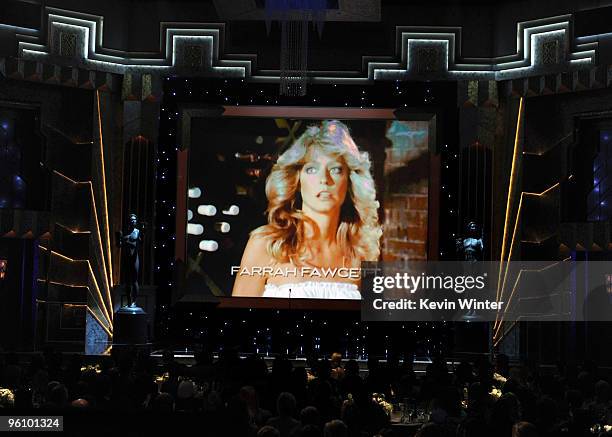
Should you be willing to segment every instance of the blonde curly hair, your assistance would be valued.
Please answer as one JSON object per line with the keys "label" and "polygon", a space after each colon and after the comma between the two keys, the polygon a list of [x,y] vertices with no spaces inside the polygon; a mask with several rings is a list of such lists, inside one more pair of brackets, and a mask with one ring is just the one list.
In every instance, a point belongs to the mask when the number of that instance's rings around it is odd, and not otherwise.
{"label": "blonde curly hair", "polygon": [[382,230],[378,218],[379,203],[376,199],[376,190],[374,181],[370,171],[371,164],[367,152],[360,152],[352,138],[346,125],[338,120],[329,120],[308,128],[278,159],[266,181],[267,210],[268,224],[253,231],[251,235],[266,238],[268,254],[278,262],[295,261],[305,262],[309,255],[305,233],[305,222],[312,221],[301,210],[301,199],[299,181],[300,171],[307,161],[310,152],[315,149],[335,158],[341,158],[349,170],[349,186],[347,195],[341,209],[336,240],[347,257],[361,261],[375,261],[379,259]]}

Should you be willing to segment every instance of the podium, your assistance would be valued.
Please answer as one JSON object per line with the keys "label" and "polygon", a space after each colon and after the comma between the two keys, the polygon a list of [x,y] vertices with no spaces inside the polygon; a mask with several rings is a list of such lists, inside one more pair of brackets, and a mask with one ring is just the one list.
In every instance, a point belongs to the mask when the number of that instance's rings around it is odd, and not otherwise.
{"label": "podium", "polygon": [[140,345],[147,344],[149,340],[148,337],[147,314],[142,308],[136,306],[132,307],[127,306],[121,308],[115,313],[114,322],[113,342],[116,346],[117,344],[130,345]]}

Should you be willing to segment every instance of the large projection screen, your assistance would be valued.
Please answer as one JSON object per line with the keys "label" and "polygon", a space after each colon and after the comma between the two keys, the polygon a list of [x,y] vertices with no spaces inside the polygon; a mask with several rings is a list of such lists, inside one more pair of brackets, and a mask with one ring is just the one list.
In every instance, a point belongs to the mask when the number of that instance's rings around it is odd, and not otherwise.
{"label": "large projection screen", "polygon": [[303,304],[325,301],[331,305],[359,299],[359,267],[361,261],[426,260],[431,251],[432,191],[437,191],[436,162],[431,153],[435,139],[435,117],[424,115],[396,117],[393,110],[381,109],[374,110],[333,108],[225,107],[223,112],[204,108],[184,110],[182,140],[188,143],[178,162],[188,176],[178,185],[177,220],[177,259],[184,261],[178,284],[182,301],[231,301],[237,306],[244,306],[247,296],[269,307],[285,307],[285,298]]}

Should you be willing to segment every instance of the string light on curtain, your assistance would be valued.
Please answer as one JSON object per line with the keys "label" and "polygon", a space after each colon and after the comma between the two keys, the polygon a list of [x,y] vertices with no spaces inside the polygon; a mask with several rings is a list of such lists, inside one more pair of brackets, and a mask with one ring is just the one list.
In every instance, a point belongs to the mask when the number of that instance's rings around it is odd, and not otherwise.
{"label": "string light on curtain", "polygon": [[281,25],[280,81],[280,95],[291,96],[306,96],[307,79],[308,41],[309,21],[313,21],[320,35],[322,31],[326,8],[327,0],[265,0],[266,22],[269,32],[271,20],[279,21]]}

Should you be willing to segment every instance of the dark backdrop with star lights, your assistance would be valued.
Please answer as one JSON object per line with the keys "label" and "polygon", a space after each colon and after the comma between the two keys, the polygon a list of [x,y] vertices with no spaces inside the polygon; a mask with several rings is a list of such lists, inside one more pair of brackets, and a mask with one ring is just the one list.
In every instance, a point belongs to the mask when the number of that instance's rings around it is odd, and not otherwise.
{"label": "dark backdrop with star lights", "polygon": [[337,349],[351,357],[386,356],[393,351],[395,356],[413,354],[428,356],[446,352],[453,348],[453,326],[446,323],[393,324],[361,322],[357,311],[317,311],[250,309],[222,309],[210,304],[181,304],[172,301],[177,268],[174,247],[176,235],[175,223],[177,174],[177,152],[186,146],[179,142],[180,117],[178,112],[182,106],[192,104],[215,106],[230,105],[264,105],[365,108],[395,108],[406,111],[435,112],[440,127],[435,143],[429,149],[440,157],[440,196],[438,228],[429,231],[437,234],[439,243],[436,254],[429,253],[430,258],[451,259],[455,257],[455,236],[457,232],[457,209],[458,149],[457,84],[449,82],[430,83],[400,82],[377,83],[370,85],[336,84],[312,84],[306,97],[280,97],[278,84],[251,83],[241,80],[167,78],[164,83],[164,98],[160,115],[160,133],[157,154],[157,183],[155,253],[158,310],[155,329],[157,340],[173,344],[200,345],[213,351],[232,346],[248,353],[311,355],[328,353]]}

